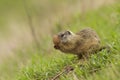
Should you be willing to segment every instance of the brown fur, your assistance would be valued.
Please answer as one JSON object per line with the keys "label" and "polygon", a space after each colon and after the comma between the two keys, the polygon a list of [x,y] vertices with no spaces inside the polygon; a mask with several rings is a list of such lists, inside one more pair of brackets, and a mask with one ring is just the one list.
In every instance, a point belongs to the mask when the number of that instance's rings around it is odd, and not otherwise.
{"label": "brown fur", "polygon": [[76,55],[80,58],[84,57],[88,57],[89,54],[98,52],[101,48],[100,45],[100,39],[95,31],[89,28],[85,28],[87,29],[84,29],[79,32],[75,34],[73,32],[69,31],[64,31],[59,33],[53,37],[54,48],[66,53],[71,53]]}

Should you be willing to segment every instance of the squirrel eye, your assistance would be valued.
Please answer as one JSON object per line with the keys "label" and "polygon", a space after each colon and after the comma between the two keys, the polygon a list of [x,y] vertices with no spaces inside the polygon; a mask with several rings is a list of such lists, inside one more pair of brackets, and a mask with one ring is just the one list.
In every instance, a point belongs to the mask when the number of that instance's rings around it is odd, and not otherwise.
{"label": "squirrel eye", "polygon": [[65,34],[61,34],[61,37],[65,36],[63,35]]}

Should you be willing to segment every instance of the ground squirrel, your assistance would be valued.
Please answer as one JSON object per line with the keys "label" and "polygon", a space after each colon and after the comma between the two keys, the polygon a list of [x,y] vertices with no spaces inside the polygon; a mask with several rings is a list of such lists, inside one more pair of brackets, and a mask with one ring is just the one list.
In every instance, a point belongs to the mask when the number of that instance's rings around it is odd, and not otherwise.
{"label": "ground squirrel", "polygon": [[65,53],[69,53],[76,54],[79,58],[88,57],[89,55],[89,54],[98,52],[99,51],[105,48],[106,47],[101,47],[100,39],[96,32],[90,28],[85,28],[87,29],[84,29],[77,33],[74,33],[68,30],[66,31],[61,32],[53,36],[53,38],[54,48],[59,50]]}

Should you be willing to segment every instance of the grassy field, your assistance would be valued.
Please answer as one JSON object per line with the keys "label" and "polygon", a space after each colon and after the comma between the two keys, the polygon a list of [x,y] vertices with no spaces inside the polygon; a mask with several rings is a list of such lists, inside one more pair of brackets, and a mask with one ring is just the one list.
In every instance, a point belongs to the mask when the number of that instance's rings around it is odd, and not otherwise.
{"label": "grassy field", "polygon": [[[116,3],[116,4],[111,5],[102,7],[97,10],[89,11],[84,14],[76,13],[77,14],[71,17],[71,21],[65,25],[64,26],[59,23],[58,24],[54,26],[53,33],[57,32],[60,30],[68,29],[74,32],[76,32],[86,27],[90,27],[94,29],[98,34],[100,36],[102,43],[102,45],[109,45],[111,48],[111,52],[108,53],[106,50],[100,52],[91,56],[88,60],[84,61],[78,61],[74,55],[70,55],[70,54],[67,55],[53,49],[52,38],[51,40],[51,35],[46,36],[45,38],[41,40],[41,44],[42,43],[39,51],[33,52],[37,54],[33,54],[31,60],[30,58],[29,64],[22,68],[18,73],[16,77],[17,80],[48,80],[52,79],[58,74],[64,70],[65,66],[72,66],[73,70],[69,72],[66,72],[59,76],[59,79],[62,80],[81,80],[79,79],[86,80],[119,80],[120,78],[120,54],[120,10],[120,5]],[[27,53],[33,53],[29,49]]]}

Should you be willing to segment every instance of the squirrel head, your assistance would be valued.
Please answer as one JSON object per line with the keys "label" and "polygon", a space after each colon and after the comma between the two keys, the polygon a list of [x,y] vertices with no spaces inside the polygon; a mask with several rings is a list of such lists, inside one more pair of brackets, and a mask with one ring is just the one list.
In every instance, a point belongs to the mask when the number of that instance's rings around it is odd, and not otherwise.
{"label": "squirrel head", "polygon": [[58,46],[60,43],[65,44],[69,41],[69,37],[74,34],[70,31],[68,30],[65,31],[61,32],[56,35],[53,36],[53,40],[54,46],[55,49],[59,49],[59,46]]}

